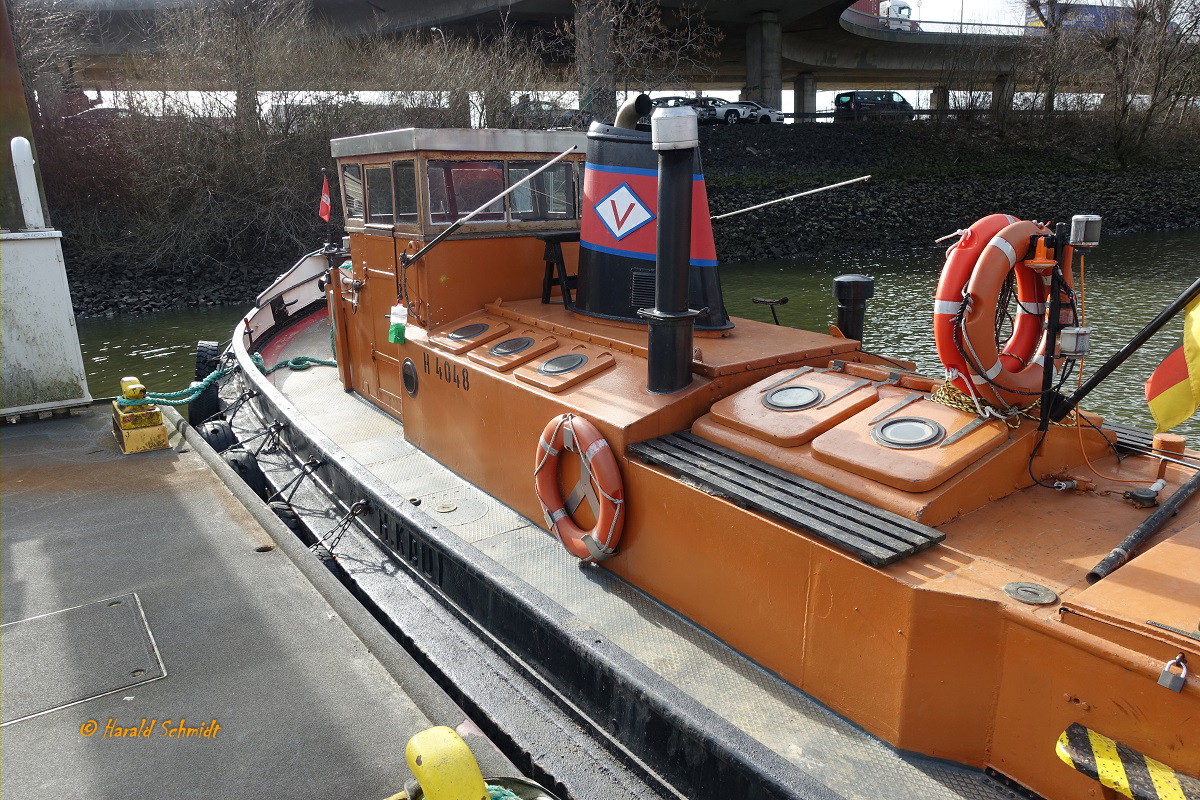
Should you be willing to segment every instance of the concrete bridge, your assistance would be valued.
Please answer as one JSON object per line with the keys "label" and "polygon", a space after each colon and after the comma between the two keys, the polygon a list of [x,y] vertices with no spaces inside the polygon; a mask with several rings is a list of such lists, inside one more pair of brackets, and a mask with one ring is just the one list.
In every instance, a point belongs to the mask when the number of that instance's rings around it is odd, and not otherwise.
{"label": "concrete bridge", "polygon": [[[739,89],[744,97],[780,108],[784,88],[795,90],[797,112],[816,111],[816,90],[863,88],[921,88],[933,90],[934,103],[944,101],[950,88],[990,88],[1001,103],[1016,90],[1011,77],[1022,42],[1021,28],[980,34],[947,30],[900,31],[882,27],[878,18],[851,8],[854,0],[709,0],[705,12],[708,21],[726,34],[713,74],[694,85],[696,89]],[[347,35],[425,30],[435,26],[446,32],[468,34],[500,23],[503,18],[512,26],[550,28],[557,21],[573,18],[582,37],[595,24],[586,13],[599,0],[585,0],[577,6],[568,0],[313,0],[313,14]],[[186,6],[191,0],[66,0],[69,6],[95,17],[94,29],[106,31],[102,41],[76,59],[74,78],[84,88],[103,87],[119,74],[124,85],[136,84],[136,60],[154,57],[154,44],[141,38],[149,17],[159,10]],[[601,50],[588,62],[580,58],[580,73],[605,76],[605,53]],[[663,6],[679,6],[679,0],[665,0]]]}

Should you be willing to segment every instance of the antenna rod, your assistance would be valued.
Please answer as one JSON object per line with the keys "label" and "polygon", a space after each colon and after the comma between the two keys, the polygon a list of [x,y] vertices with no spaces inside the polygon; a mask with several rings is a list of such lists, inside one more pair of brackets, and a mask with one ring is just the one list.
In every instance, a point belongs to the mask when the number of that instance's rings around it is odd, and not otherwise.
{"label": "antenna rod", "polygon": [[577,146],[573,145],[546,163],[483,204],[473,211],[455,221],[417,252],[411,255],[401,254],[400,260],[402,265],[406,266],[418,260],[434,247],[475,216],[483,211],[489,206],[503,198],[513,191],[576,150]]}
{"label": "antenna rod", "polygon": [[710,217],[710,221],[716,221],[775,204],[818,193],[848,185],[869,180],[872,176],[866,175],[860,177],[813,189],[751,206],[738,210]]}

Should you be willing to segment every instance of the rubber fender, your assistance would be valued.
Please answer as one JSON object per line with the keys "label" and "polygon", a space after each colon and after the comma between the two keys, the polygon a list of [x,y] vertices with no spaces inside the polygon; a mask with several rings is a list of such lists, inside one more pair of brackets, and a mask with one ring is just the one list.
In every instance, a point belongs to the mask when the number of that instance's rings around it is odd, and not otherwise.
{"label": "rubber fender", "polygon": [[240,448],[227,451],[221,454],[222,458],[255,493],[265,500],[267,495],[267,484],[265,476],[261,468],[253,456],[245,450]]}
{"label": "rubber fender", "polygon": [[238,442],[229,422],[219,419],[204,422],[196,427],[197,432],[214,450],[220,453],[231,448]]}
{"label": "rubber fender", "polygon": [[[220,413],[219,389],[214,383],[188,404],[188,422],[195,428]],[[194,380],[201,381],[208,377],[219,366],[221,354],[220,344],[215,341],[199,340],[196,347]],[[214,448],[220,450],[225,448]]]}
{"label": "rubber fender", "polygon": [[406,759],[410,769],[421,787],[423,797],[427,800],[488,800],[488,791],[479,767],[470,749],[455,731],[445,726],[437,726],[418,733],[411,738],[406,747]]}
{"label": "rubber fender", "polygon": [[194,381],[202,381],[218,367],[221,353],[219,342],[204,340],[198,340],[196,348]]}
{"label": "rubber fender", "polygon": [[302,523],[296,511],[289,503],[279,500],[268,502],[269,509],[292,531],[299,531],[302,527]]}
{"label": "rubber fender", "polygon": [[219,387],[215,383],[209,386],[188,404],[188,422],[194,427],[198,428],[207,421],[217,416],[221,413],[219,393]]}

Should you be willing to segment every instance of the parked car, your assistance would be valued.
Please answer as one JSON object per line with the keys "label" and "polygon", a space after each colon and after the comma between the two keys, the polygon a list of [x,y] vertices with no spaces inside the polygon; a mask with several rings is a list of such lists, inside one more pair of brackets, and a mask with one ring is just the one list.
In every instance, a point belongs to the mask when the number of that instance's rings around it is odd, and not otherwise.
{"label": "parked car", "polygon": [[834,121],[862,120],[872,117],[894,117],[906,119],[916,119],[912,105],[898,92],[890,91],[851,91],[840,93],[835,97],[834,108]]}
{"label": "parked car", "polygon": [[655,98],[651,101],[655,107],[679,107],[684,106],[693,108],[697,115],[699,124],[710,124],[718,121],[715,110],[712,106],[700,102],[703,98],[676,96]]}
{"label": "parked car", "polygon": [[[705,97],[694,98],[694,104],[700,117],[700,123],[717,124],[724,123],[725,121],[719,107],[729,102],[721,98]],[[702,114],[701,109],[704,110]]]}
{"label": "parked car", "polygon": [[717,114],[726,124],[747,123],[767,124],[772,122],[779,123],[784,123],[784,114],[779,110],[770,108],[754,101],[726,101],[716,107]]}

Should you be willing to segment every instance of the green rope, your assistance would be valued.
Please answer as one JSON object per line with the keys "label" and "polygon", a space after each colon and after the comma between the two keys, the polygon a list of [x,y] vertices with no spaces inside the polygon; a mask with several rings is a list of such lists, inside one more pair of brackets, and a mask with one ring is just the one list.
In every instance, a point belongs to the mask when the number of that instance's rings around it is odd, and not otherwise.
{"label": "green rope", "polygon": [[489,784],[486,785],[490,800],[520,800],[519,796],[510,790],[505,788]]}
{"label": "green rope", "polygon": [[304,370],[313,365],[336,366],[337,362],[333,360],[322,359],[310,356],[298,356],[280,361],[268,369],[261,355],[256,353],[252,355],[252,359],[261,372],[265,375],[269,375],[275,371],[285,366],[293,370]]}
{"label": "green rope", "polygon": [[[217,368],[205,378],[182,390],[166,393],[147,392],[145,398],[135,399],[117,398],[118,406],[164,405],[175,406],[185,405],[193,401],[216,381],[234,371],[235,366],[223,369]],[[336,366],[336,361],[307,356],[298,356],[280,361],[268,369],[261,355],[255,352],[251,357],[255,364],[265,376],[285,366],[294,370],[306,370],[313,365]]]}
{"label": "green rope", "polygon": [[194,383],[186,389],[168,393],[161,393],[147,392],[145,397],[141,399],[127,399],[123,397],[117,398],[118,406],[162,405],[177,406],[186,405],[192,401],[216,381],[232,372],[234,368],[230,367],[225,369],[218,368],[201,381]]}

